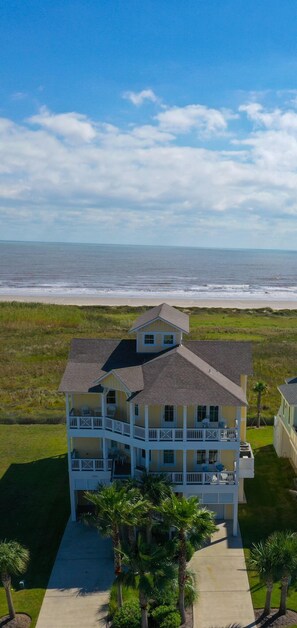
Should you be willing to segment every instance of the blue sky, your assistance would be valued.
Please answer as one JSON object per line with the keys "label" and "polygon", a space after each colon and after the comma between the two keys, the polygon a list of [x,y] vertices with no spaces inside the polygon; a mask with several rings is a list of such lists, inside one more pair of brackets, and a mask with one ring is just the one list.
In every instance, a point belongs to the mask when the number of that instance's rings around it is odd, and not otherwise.
{"label": "blue sky", "polygon": [[9,239],[111,242],[278,248],[296,249],[297,213],[297,4],[292,0],[157,0],[36,1],[11,0],[0,5],[1,78],[0,148],[0,239]]}

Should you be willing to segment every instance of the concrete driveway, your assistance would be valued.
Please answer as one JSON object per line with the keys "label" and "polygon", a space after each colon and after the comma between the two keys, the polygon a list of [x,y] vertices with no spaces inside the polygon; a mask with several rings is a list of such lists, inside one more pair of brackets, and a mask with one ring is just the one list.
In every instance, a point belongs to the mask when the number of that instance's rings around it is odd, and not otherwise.
{"label": "concrete driveway", "polygon": [[106,625],[105,620],[110,588],[114,578],[111,542],[101,538],[96,530],[87,527],[83,524],[69,521],[65,530],[52,572],[37,623],[37,628],[98,628]]}
{"label": "concrete driveway", "polygon": [[249,587],[244,556],[240,534],[236,537],[232,537],[232,526],[227,522],[218,524],[218,532],[213,535],[211,543],[194,554],[189,567],[196,573],[199,595],[198,600],[194,608],[194,628],[223,628],[233,623],[238,623],[244,628],[251,628],[256,625]]}

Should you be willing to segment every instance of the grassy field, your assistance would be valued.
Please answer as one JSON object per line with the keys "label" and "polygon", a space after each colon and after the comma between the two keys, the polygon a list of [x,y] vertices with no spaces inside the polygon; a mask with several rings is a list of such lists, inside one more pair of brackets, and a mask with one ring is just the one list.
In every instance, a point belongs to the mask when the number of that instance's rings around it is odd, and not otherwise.
{"label": "grassy field", "polygon": [[[0,375],[2,386],[1,396],[0,419],[13,418],[51,418],[64,416],[64,398],[56,391],[67,359],[71,338],[76,337],[110,337],[119,338],[128,336],[128,331],[134,320],[145,308],[111,307],[87,307],[10,303],[0,303]],[[285,376],[297,374],[297,311],[245,310],[201,309],[193,308],[187,311],[191,316],[191,328],[190,339],[246,340],[253,342],[254,364],[254,377],[250,378],[249,407],[249,416],[253,417],[255,413],[255,395],[250,391],[255,380],[261,379],[269,384],[269,392],[263,399],[264,404],[263,415],[267,418],[273,417],[279,406],[279,396],[276,386],[283,382]]]}
{"label": "grassy field", "polygon": [[[265,538],[274,531],[291,529],[297,532],[297,502],[291,495],[288,489],[294,488],[293,479],[296,475],[288,460],[283,458],[278,458],[272,445],[273,433],[272,426],[259,429],[248,428],[247,440],[252,444],[255,457],[255,478],[251,480],[245,480],[245,491],[248,503],[239,507],[239,520],[247,558],[251,544]],[[254,608],[263,608],[266,590],[251,572],[249,576]],[[297,611],[297,592],[295,587],[291,587],[288,599],[288,608]],[[278,608],[280,596],[280,586],[276,584],[273,591],[272,606]]]}
{"label": "grassy field", "polygon": [[[52,566],[69,513],[68,479],[66,451],[66,431],[64,425],[0,425],[0,539],[18,540],[29,549],[31,558],[28,571],[24,577],[26,590],[18,590],[19,577],[14,581],[15,591],[13,595],[16,610],[29,613],[32,617],[34,626],[36,621]],[[4,590],[0,587],[0,616],[7,613]]]}

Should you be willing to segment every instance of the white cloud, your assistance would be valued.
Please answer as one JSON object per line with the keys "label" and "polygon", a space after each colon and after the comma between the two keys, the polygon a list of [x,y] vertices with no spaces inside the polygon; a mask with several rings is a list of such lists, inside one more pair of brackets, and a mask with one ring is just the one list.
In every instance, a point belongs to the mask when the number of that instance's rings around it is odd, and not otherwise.
{"label": "white cloud", "polygon": [[154,103],[158,103],[158,99],[153,90],[149,89],[146,89],[139,92],[127,91],[123,93],[123,98],[128,100],[133,103],[136,107],[141,105],[146,101],[150,101]]}
{"label": "white cloud", "polygon": [[88,119],[85,115],[73,112],[58,114],[53,114],[45,107],[41,107],[39,114],[34,115],[29,118],[28,122],[38,125],[72,141],[91,142],[96,136],[96,131],[95,127]]}
{"label": "white cloud", "polygon": [[[160,242],[198,244],[197,233],[228,231],[235,234],[260,234],[267,242],[278,237],[295,238],[297,229],[297,127],[293,111],[286,109],[267,110],[257,103],[241,106],[241,116],[247,116],[254,127],[249,131],[243,124],[237,137],[224,136],[223,150],[202,147],[201,137],[197,142],[197,129],[218,134],[226,130],[228,114],[199,105],[168,109],[160,113],[157,120],[125,129],[100,121],[94,121],[79,113],[54,114],[45,109],[25,123],[17,124],[8,119],[0,119],[0,220],[2,237],[13,232],[12,224],[23,233],[43,224],[45,232],[53,224],[57,232],[60,226],[68,235],[74,227],[92,240],[97,233],[99,240],[106,229],[106,239],[112,240],[112,233],[138,234],[135,241],[144,241],[149,229]],[[176,129],[190,134],[179,136]],[[240,244],[237,235],[233,245]]]}
{"label": "white cloud", "polygon": [[184,107],[176,107],[168,108],[164,111],[160,112],[156,117],[162,129],[174,133],[188,133],[194,129],[201,131],[208,134],[215,133],[220,133],[226,131],[227,127],[227,120],[235,116],[229,112],[206,107],[206,106],[198,104],[192,104]]}

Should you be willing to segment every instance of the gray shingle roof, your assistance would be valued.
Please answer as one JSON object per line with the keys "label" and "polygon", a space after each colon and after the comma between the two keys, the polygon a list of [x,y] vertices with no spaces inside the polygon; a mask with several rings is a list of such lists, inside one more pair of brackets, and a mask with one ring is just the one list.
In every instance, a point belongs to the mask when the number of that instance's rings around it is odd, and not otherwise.
{"label": "gray shingle roof", "polygon": [[221,405],[247,405],[246,398],[242,388],[223,375],[185,347],[179,346],[143,365],[144,389],[135,395],[136,402],[148,404],[159,404],[187,405],[192,404]]}
{"label": "gray shingle roof", "polygon": [[289,384],[284,384],[278,387],[278,389],[281,393],[288,403],[290,405],[297,405],[297,383],[291,383]]}
{"label": "gray shingle roof", "polygon": [[160,319],[180,329],[186,333],[189,333],[189,316],[175,308],[165,303],[163,303],[148,310],[144,313],[135,321],[130,330],[130,332],[134,332],[141,327],[150,323],[158,319]]}
{"label": "gray shingle roof", "polygon": [[74,339],[71,344],[69,359],[60,386],[60,392],[97,392],[101,390],[99,381],[102,376],[113,371],[140,402],[177,404],[190,404],[237,405],[246,401],[239,384],[241,374],[249,374],[251,370],[251,348],[249,343],[240,342],[202,341],[187,342],[185,346],[181,346],[166,350],[159,354],[147,353],[136,353],[136,340],[80,339]]}

